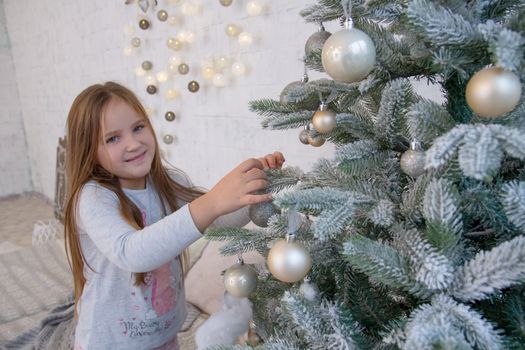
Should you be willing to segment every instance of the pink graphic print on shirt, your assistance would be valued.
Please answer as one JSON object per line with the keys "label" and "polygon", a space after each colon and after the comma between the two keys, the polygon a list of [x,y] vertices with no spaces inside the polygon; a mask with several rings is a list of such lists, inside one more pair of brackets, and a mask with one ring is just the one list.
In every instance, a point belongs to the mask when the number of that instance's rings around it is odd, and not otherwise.
{"label": "pink graphic print on shirt", "polygon": [[151,301],[151,306],[155,311],[157,318],[165,314],[174,308],[177,295],[177,291],[173,283],[174,277],[171,268],[172,262],[170,261],[157,269],[146,274],[145,278],[146,284],[141,287],[144,293],[145,297]]}

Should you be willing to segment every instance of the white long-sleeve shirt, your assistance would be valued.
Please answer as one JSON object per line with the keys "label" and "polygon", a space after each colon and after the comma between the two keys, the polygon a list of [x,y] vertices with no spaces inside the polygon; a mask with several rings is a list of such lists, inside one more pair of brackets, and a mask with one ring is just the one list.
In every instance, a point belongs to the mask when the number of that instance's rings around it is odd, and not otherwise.
{"label": "white long-sleeve shirt", "polygon": [[[84,267],[85,285],[78,306],[79,317],[75,332],[75,349],[89,350],[94,349],[154,349],[174,340],[186,317],[185,299],[183,278],[179,255],[193,242],[202,236],[192,220],[187,203],[181,202],[178,210],[164,217],[162,204],[157,193],[148,180],[144,190],[124,189],[125,194],[135,203],[142,213],[146,228],[138,231],[121,216],[117,196],[111,191],[92,181],[84,185],[80,195],[77,214],[78,232],[82,251],[88,265]],[[227,227],[241,227],[249,222],[246,207],[216,220],[212,226]],[[179,173],[171,174],[176,182],[188,187],[191,183]],[[134,273],[145,272],[145,284],[136,286]]]}

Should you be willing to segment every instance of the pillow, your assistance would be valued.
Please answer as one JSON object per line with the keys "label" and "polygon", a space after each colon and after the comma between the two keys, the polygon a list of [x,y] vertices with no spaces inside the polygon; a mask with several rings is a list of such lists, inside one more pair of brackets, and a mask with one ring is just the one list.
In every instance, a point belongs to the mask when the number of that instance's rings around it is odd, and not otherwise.
{"label": "pillow", "polygon": [[189,269],[199,260],[202,254],[204,249],[210,241],[204,238],[206,237],[202,237],[196,241],[191,244],[188,248],[190,256]]}
{"label": "pillow", "polygon": [[[225,290],[221,273],[238,261],[236,256],[221,256],[220,249],[226,242],[210,241],[204,250],[201,257],[190,270],[185,280],[186,300],[205,312],[210,315],[220,310],[222,305],[222,301]],[[242,255],[246,264],[261,264],[265,263],[265,258],[258,253],[253,251]]]}

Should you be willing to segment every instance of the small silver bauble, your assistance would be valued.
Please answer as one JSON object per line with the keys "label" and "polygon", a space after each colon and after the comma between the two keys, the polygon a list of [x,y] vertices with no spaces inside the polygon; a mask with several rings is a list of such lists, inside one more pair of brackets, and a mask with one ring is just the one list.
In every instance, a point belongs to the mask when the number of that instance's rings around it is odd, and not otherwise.
{"label": "small silver bauble", "polygon": [[425,172],[425,153],[421,149],[418,142],[412,141],[410,149],[403,153],[400,160],[400,166],[402,171],[408,175],[412,177],[417,177],[421,175]]}
{"label": "small silver bauble", "polygon": [[193,80],[188,83],[188,89],[189,91],[194,93],[198,91],[200,87],[199,83],[197,81]]}
{"label": "small silver bauble", "polygon": [[279,99],[281,103],[288,103],[299,102],[293,98],[289,96],[288,97],[289,93],[304,85],[308,82],[309,78],[307,74],[305,73],[300,81],[294,81],[286,85],[283,89],[280,95]]}
{"label": "small silver bauble", "polygon": [[513,110],[518,103],[521,97],[521,84],[519,78],[514,73],[498,67],[489,67],[481,70],[472,76],[467,85],[466,90],[466,99],[468,104],[473,111],[480,116],[485,117],[493,117],[500,116]]}
{"label": "small silver bauble", "polygon": [[300,132],[299,137],[300,142],[306,145],[310,144],[309,143],[308,138],[310,131],[311,130],[305,129]]}
{"label": "small silver bauble", "polygon": [[168,13],[164,10],[159,10],[157,13],[157,18],[161,21],[163,22],[167,20],[168,18]]}
{"label": "small silver bauble", "polygon": [[360,81],[368,75],[375,65],[376,53],[375,46],[373,42],[367,34],[359,29],[353,28],[351,20],[346,20],[344,29],[331,35],[326,41],[322,50],[322,64],[327,74],[334,79],[342,82],[351,83]]}
{"label": "small silver bauble", "polygon": [[141,42],[140,38],[136,37],[135,37],[131,39],[131,45],[136,48],[140,47],[141,43]]}
{"label": "small silver bauble", "polygon": [[150,25],[149,21],[145,19],[141,19],[139,22],[139,27],[144,30],[148,29],[150,26]]}
{"label": "small silver bauble", "polygon": [[282,282],[293,283],[298,281],[305,277],[312,265],[312,261],[309,253],[305,247],[301,243],[290,240],[280,240],[273,245],[269,252],[267,261],[269,270],[274,277]]}
{"label": "small silver bauble", "polygon": [[253,267],[245,264],[241,261],[235,264],[226,270],[223,280],[226,291],[232,295],[239,298],[247,297],[254,292],[257,286],[257,274]]}
{"label": "small silver bauble", "polygon": [[336,113],[328,109],[327,105],[323,102],[322,102],[318,111],[316,111],[312,119],[312,123],[315,130],[319,133],[325,134],[331,132],[335,128],[336,124]]}
{"label": "small silver bauble", "polygon": [[274,215],[280,214],[280,209],[276,206],[270,201],[254,204],[249,206],[249,217],[253,223],[260,227],[267,227],[269,218]]}
{"label": "small silver bauble", "polygon": [[142,69],[144,69],[146,71],[151,70],[153,66],[153,65],[151,61],[143,61],[141,65]]}
{"label": "small silver bauble", "polygon": [[172,135],[171,135],[168,134],[163,137],[163,141],[164,143],[170,145],[168,144],[172,144],[174,140]]}
{"label": "small silver bauble", "polygon": [[312,51],[317,50],[321,50],[323,47],[326,41],[331,35],[331,33],[326,31],[323,25],[321,23],[319,30],[308,38],[307,41],[305,45],[305,54],[307,55],[311,53]]}
{"label": "small silver bauble", "polygon": [[148,93],[152,95],[156,93],[157,91],[157,87],[154,85],[148,85],[146,90],[147,90]]}
{"label": "small silver bauble", "polygon": [[180,65],[179,63],[178,70],[180,74],[187,74],[189,71],[189,66],[187,64],[183,63],[181,63]]}
{"label": "small silver bauble", "polygon": [[319,147],[323,145],[325,142],[326,141],[324,137],[321,135],[311,131],[310,132],[308,135],[308,142],[311,146],[315,147]]}
{"label": "small silver bauble", "polygon": [[167,111],[165,114],[165,119],[168,121],[173,121],[175,118],[176,117],[174,112],[170,111]]}

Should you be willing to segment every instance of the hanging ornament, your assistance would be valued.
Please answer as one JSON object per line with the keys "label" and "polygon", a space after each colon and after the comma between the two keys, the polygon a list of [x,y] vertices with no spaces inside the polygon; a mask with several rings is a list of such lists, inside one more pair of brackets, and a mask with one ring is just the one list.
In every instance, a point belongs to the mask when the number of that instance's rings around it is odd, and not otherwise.
{"label": "hanging ornament", "polygon": [[172,135],[171,135],[168,134],[163,137],[163,142],[168,145],[173,143],[173,139],[174,140]]}
{"label": "hanging ornament", "polygon": [[140,47],[141,43],[141,42],[140,38],[136,37],[135,37],[131,39],[131,45],[136,48]]}
{"label": "hanging ornament", "polygon": [[175,113],[171,111],[167,111],[165,114],[165,119],[168,121],[173,121],[175,118]]}
{"label": "hanging ornament", "polygon": [[189,71],[189,66],[187,64],[183,63],[181,63],[178,67],[178,69],[179,73],[184,75],[188,73]]}
{"label": "hanging ornament", "polygon": [[198,82],[194,80],[188,83],[188,90],[193,93],[197,92],[199,90],[200,86]]}
{"label": "hanging ornament", "polygon": [[521,97],[521,86],[520,79],[513,72],[505,70],[499,67],[489,67],[481,70],[472,76],[466,87],[466,99],[469,106],[475,113],[482,117],[497,117],[513,110],[518,103]]}
{"label": "hanging ornament", "polygon": [[226,291],[232,295],[239,298],[247,297],[254,292],[257,286],[257,274],[253,267],[245,264],[241,257],[238,262],[226,270],[223,280]]}
{"label": "hanging ornament", "polygon": [[148,93],[152,95],[156,93],[157,91],[157,89],[155,85],[148,85],[146,90],[147,90]]}
{"label": "hanging ornament", "polygon": [[152,69],[153,65],[151,61],[143,61],[141,65],[142,69],[145,69],[143,70],[148,71]]}
{"label": "hanging ornament", "polygon": [[366,33],[353,27],[352,20],[347,16],[344,29],[331,35],[326,41],[322,50],[322,64],[327,74],[333,79],[347,83],[351,83],[360,81],[368,75],[375,65],[376,52],[374,43]]}
{"label": "hanging ornament", "polygon": [[147,0],[138,0],[138,4],[141,10],[145,13],[146,13],[149,7],[149,1]]}
{"label": "hanging ornament", "polygon": [[315,112],[312,119],[312,123],[315,129],[318,133],[325,134],[331,132],[335,128],[336,124],[336,112],[329,110],[327,105],[323,100],[320,105],[319,110]]}
{"label": "hanging ornament", "polygon": [[231,5],[232,4],[232,0],[219,0],[219,2],[222,6],[227,7]]}
{"label": "hanging ornament", "polygon": [[291,92],[302,86],[303,86],[308,82],[309,78],[307,74],[306,69],[303,75],[302,79],[299,81],[294,81],[285,86],[282,91],[279,97],[280,102],[283,103],[288,103],[299,102],[294,98],[290,96],[290,92]]}
{"label": "hanging ornament", "polygon": [[167,20],[168,19],[168,15],[167,11],[163,10],[159,10],[157,13],[157,16],[158,20],[163,22]]}
{"label": "hanging ornament", "polygon": [[320,292],[318,288],[314,283],[310,282],[310,279],[307,277],[305,277],[304,280],[299,289],[299,292],[308,300],[312,302],[319,298]]}
{"label": "hanging ornament", "polygon": [[[273,201],[267,201],[262,203],[254,204],[249,206],[249,214],[248,212],[249,217],[253,223],[260,227],[267,227],[269,218],[274,215],[281,213],[280,209],[271,202]],[[266,193],[263,191],[259,191],[258,194]]]}
{"label": "hanging ornament", "polygon": [[150,22],[146,19],[141,19],[139,22],[139,27],[144,30],[148,29],[150,26]]}
{"label": "hanging ornament", "polygon": [[309,125],[307,125],[299,134],[299,138],[300,142],[306,145],[308,145],[309,144],[308,137],[311,131]]}
{"label": "hanging ornament", "polygon": [[314,147],[318,147],[322,146],[325,142],[326,140],[323,135],[321,135],[314,131],[313,124],[310,123],[310,131],[308,134],[307,139],[309,144]]}
{"label": "hanging ornament", "polygon": [[288,234],[286,240],[281,240],[275,243],[270,250],[268,256],[268,267],[273,277],[283,282],[292,283],[299,281],[308,273],[312,265],[310,254],[302,244],[294,241],[294,234]]}
{"label": "hanging ornament", "polygon": [[400,160],[400,166],[402,171],[406,174],[412,177],[417,177],[424,173],[425,161],[425,152],[422,151],[419,142],[414,140],[411,143],[410,149],[403,153]]}
{"label": "hanging ornament", "polygon": [[331,35],[331,33],[326,31],[325,28],[321,22],[320,26],[318,31],[310,36],[307,40],[306,44],[305,45],[305,54],[307,55],[311,53],[312,51],[317,50],[321,50],[323,47],[326,41]]}

